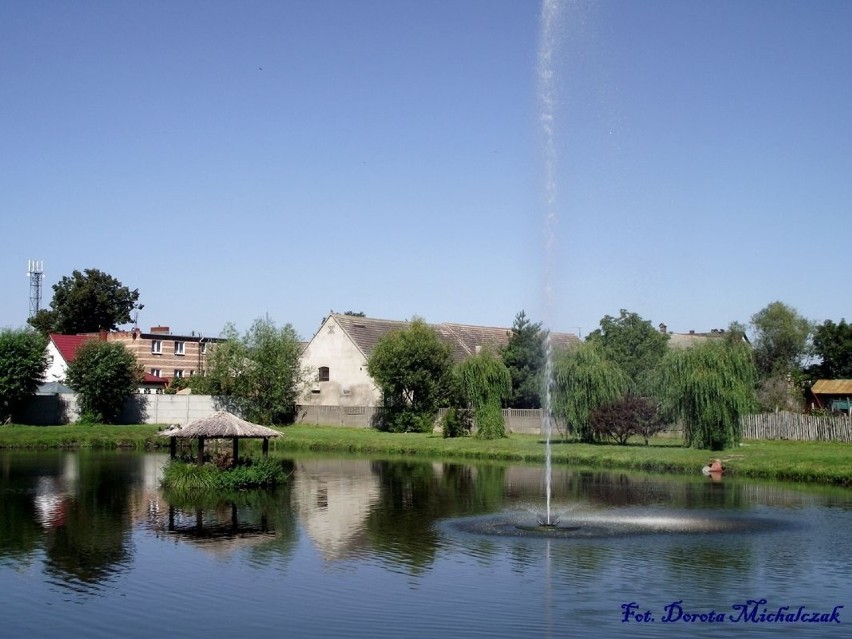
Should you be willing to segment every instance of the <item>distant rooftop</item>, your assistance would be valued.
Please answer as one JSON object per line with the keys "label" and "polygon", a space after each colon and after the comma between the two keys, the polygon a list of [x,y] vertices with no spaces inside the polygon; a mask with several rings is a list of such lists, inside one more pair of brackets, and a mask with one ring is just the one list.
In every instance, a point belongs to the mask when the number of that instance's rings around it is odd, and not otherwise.
{"label": "distant rooftop", "polygon": [[[437,332],[440,338],[452,348],[452,353],[454,361],[460,361],[488,347],[498,349],[506,345],[512,333],[512,328],[489,327],[451,323],[427,324]],[[378,342],[387,333],[397,330],[403,330],[411,324],[407,321],[378,319],[334,313],[330,314],[368,359]],[[581,341],[576,335],[565,333],[551,333],[551,341],[557,348]]]}

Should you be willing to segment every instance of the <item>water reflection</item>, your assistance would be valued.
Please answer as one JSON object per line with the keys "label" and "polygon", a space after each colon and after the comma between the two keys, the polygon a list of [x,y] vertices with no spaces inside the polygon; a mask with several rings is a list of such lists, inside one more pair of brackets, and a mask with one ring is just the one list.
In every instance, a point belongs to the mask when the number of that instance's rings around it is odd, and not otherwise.
{"label": "water reflection", "polygon": [[[289,485],[275,491],[253,491],[192,501],[160,491],[159,478],[165,455],[82,453],[0,453],[0,566],[41,566],[46,582],[79,593],[94,594],[137,568],[134,534],[142,531],[161,544],[170,544],[217,559],[236,559],[261,572],[273,564],[285,569],[306,543],[325,565],[370,561],[394,572],[421,577],[436,569],[443,555],[456,552],[482,566],[508,561],[513,574],[523,576],[536,568],[546,542],[549,569],[557,579],[596,575],[616,582],[652,565],[648,578],[695,588],[709,588],[714,579],[755,581],[769,576],[813,580],[811,565],[825,561],[824,574],[842,574],[828,559],[847,549],[833,535],[812,535],[807,546],[778,542],[804,524],[797,511],[811,509],[808,518],[827,530],[836,524],[828,506],[847,518],[851,502],[848,491],[728,480],[716,483],[701,476],[687,478],[563,469],[553,472],[554,510],[563,521],[592,526],[647,523],[643,539],[610,534],[606,544],[581,534],[564,541],[484,537],[446,524],[460,520],[475,521],[518,512],[533,521],[542,510],[542,470],[536,467],[401,460],[295,458]],[[683,537],[691,521],[722,534],[707,535],[699,542]],[[665,523],[679,516],[683,531]]]}

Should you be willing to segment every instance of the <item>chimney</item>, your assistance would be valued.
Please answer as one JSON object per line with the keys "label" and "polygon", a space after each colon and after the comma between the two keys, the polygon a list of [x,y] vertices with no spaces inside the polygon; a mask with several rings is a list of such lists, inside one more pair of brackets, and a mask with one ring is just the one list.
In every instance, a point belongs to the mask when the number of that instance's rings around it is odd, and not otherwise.
{"label": "chimney", "polygon": [[151,333],[165,334],[169,334],[171,329],[167,326],[152,326],[150,330]]}
{"label": "chimney", "polygon": [[659,324],[659,329],[660,333],[665,334],[667,334],[667,328],[666,324],[662,323]]}

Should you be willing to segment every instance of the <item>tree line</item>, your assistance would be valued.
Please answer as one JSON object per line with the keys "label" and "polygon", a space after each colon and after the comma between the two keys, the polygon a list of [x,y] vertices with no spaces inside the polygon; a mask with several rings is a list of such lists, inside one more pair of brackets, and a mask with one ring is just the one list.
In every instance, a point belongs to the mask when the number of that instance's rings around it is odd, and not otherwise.
{"label": "tree line", "polygon": [[[445,436],[456,436],[475,431],[478,437],[505,437],[501,408],[541,408],[545,397],[552,397],[550,408],[567,435],[586,442],[613,440],[622,444],[635,434],[646,439],[672,420],[681,421],[688,445],[717,449],[738,441],[738,415],[754,410],[801,409],[804,390],[818,378],[852,378],[852,330],[845,320],[814,323],[781,302],[773,302],[752,316],[748,325],[734,322],[716,338],[683,350],[668,347],[669,336],[635,313],[622,309],[618,317],[606,315],[583,342],[553,354],[550,379],[545,379],[548,332],[521,312],[516,315],[506,346],[481,352],[454,365],[449,348],[424,321],[415,318],[406,329],[383,336],[368,360],[368,371],[381,391],[385,417],[379,427],[395,431],[431,430],[438,406],[450,406],[443,425]],[[258,319],[242,336],[231,323],[223,331],[224,342],[209,352],[207,375],[173,380],[167,393],[189,385],[197,392],[216,396],[250,420],[279,425],[293,420],[300,390],[310,374],[301,368],[299,336],[290,324],[279,327],[267,317]],[[45,349],[49,332],[72,334],[113,330],[129,321],[140,308],[139,293],[99,269],[76,271],[53,286],[52,304],[29,320],[30,330],[0,330],[0,420],[8,420],[36,391],[47,365]],[[125,399],[136,391],[144,373],[122,345],[93,339],[82,347],[68,369],[66,383],[78,393],[83,420],[111,423],[118,420]]]}

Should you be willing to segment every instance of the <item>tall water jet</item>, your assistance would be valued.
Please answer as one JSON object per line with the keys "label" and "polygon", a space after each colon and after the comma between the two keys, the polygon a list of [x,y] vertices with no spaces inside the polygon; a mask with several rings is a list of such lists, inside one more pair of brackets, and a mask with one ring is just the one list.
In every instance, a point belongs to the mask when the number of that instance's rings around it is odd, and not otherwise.
{"label": "tall water jet", "polygon": [[537,76],[543,155],[545,228],[544,233],[544,326],[546,330],[545,349],[545,375],[544,402],[542,414],[542,427],[546,442],[545,481],[546,503],[546,519],[540,523],[546,526],[555,526],[551,514],[552,452],[551,446],[552,426],[553,349],[550,335],[554,318],[554,275],[556,228],[558,221],[556,210],[556,181],[555,112],[554,56],[556,52],[558,19],[561,6],[560,0],[543,0],[541,18]]}

